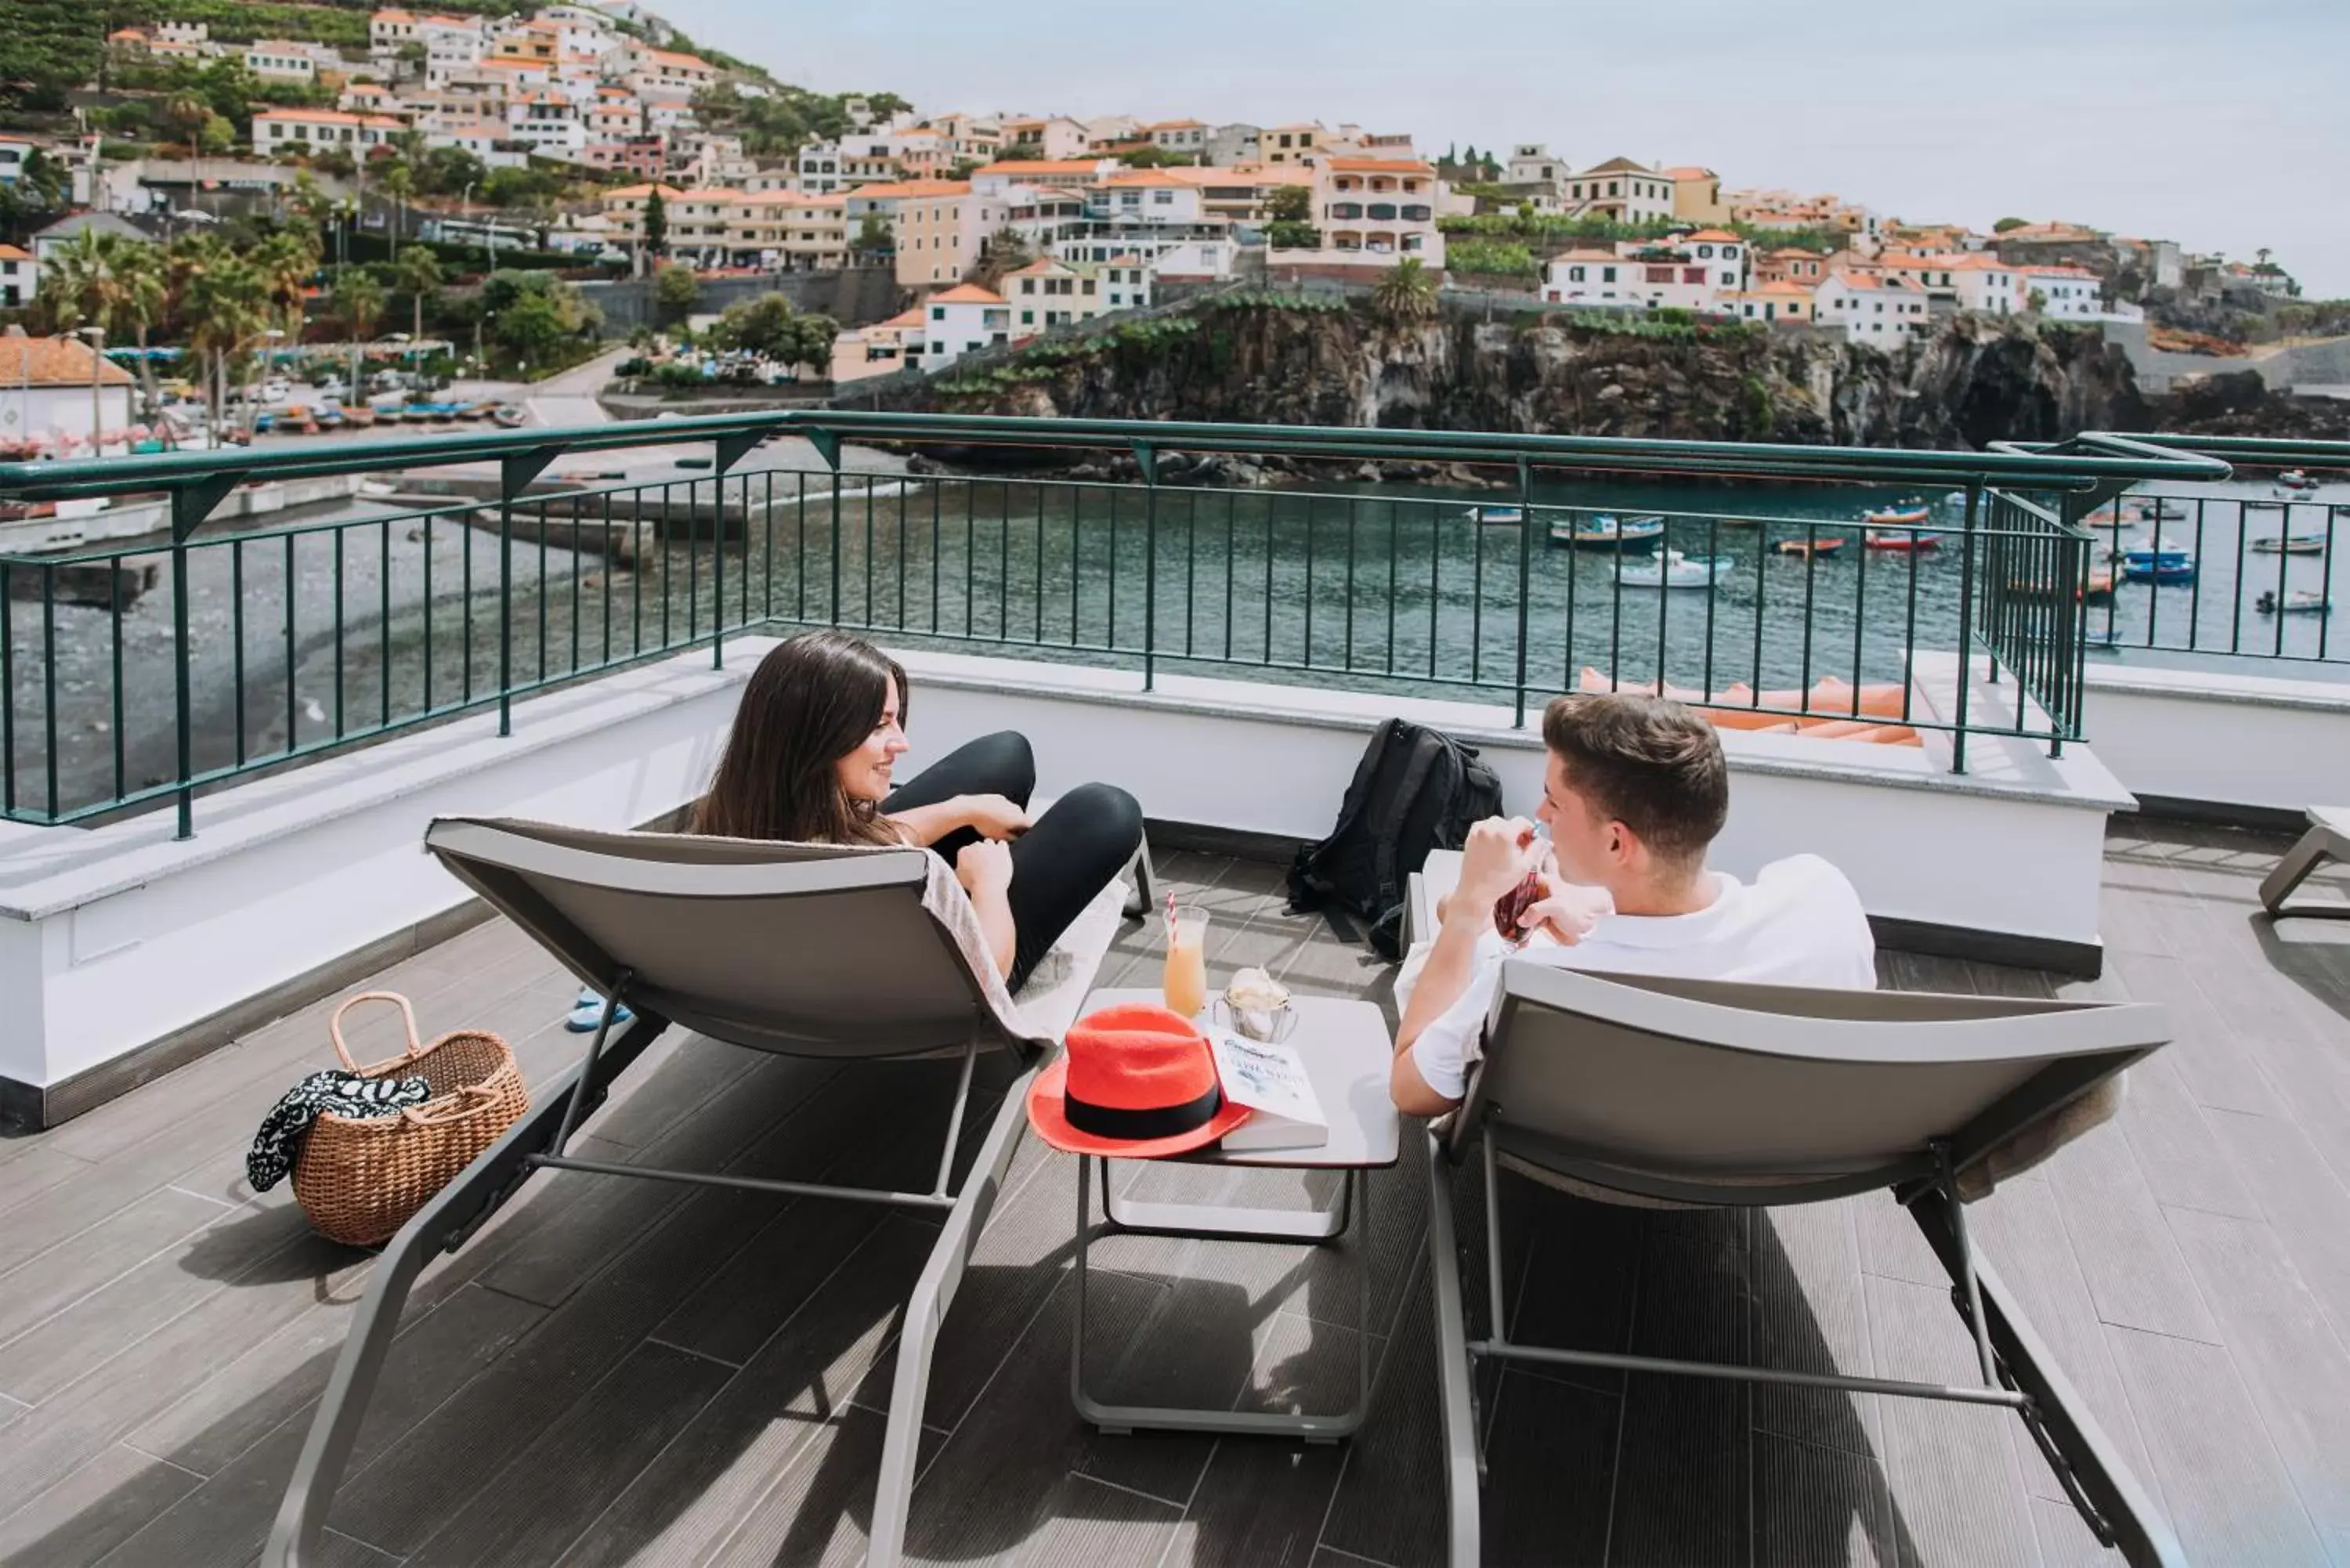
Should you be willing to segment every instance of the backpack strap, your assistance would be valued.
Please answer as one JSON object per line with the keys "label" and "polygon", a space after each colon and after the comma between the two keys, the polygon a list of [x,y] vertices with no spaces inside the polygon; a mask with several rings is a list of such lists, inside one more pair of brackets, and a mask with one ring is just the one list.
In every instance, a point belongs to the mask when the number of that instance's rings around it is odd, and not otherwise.
{"label": "backpack strap", "polygon": [[[1456,763],[1449,738],[1436,732],[1423,731],[1424,743],[1416,747],[1399,787],[1389,798],[1384,820],[1369,825],[1374,850],[1377,885],[1381,888],[1404,887],[1403,879],[1397,875],[1396,859],[1397,843],[1408,814],[1440,763]],[[1374,919],[1383,911],[1373,910]]]}

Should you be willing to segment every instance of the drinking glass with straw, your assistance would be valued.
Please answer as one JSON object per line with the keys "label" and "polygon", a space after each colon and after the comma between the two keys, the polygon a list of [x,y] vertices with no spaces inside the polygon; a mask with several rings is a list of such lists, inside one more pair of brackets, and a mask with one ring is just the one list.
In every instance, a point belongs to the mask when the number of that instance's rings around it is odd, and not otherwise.
{"label": "drinking glass with straw", "polygon": [[1207,980],[1204,951],[1209,919],[1204,911],[1179,906],[1171,891],[1168,896],[1165,909],[1166,952],[1162,983],[1165,1003],[1170,1011],[1190,1019],[1203,1011],[1207,1001]]}

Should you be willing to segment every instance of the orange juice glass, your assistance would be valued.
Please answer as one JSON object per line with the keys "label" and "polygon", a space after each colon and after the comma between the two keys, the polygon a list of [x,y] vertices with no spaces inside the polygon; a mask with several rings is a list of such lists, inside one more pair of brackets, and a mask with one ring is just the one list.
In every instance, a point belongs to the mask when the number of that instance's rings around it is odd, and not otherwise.
{"label": "orange juice glass", "polygon": [[1164,1001],[1170,1011],[1187,1018],[1197,1016],[1208,1002],[1205,948],[1210,918],[1204,912],[1183,907],[1176,911],[1171,938],[1167,948],[1163,975]]}

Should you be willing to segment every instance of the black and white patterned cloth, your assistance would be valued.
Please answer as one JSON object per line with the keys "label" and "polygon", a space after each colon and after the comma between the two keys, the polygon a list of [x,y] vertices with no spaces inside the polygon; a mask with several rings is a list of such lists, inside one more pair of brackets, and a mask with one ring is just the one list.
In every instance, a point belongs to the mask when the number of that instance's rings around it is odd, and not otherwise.
{"label": "black and white patterned cloth", "polygon": [[359,1119],[394,1116],[403,1109],[423,1104],[432,1095],[429,1082],[422,1076],[372,1080],[342,1071],[324,1070],[307,1075],[276,1103],[264,1119],[247,1153],[247,1179],[255,1193],[271,1189],[291,1171],[313,1122],[322,1113]]}

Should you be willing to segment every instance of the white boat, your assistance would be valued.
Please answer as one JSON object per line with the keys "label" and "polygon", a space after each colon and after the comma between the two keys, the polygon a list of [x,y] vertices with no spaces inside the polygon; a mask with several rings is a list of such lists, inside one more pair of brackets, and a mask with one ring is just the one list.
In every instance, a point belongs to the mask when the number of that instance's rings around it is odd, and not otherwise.
{"label": "white boat", "polygon": [[2273,591],[2263,590],[2255,600],[2254,607],[2257,613],[2264,615],[2285,614],[2324,615],[2330,613],[2330,600],[2324,593],[2314,590],[2292,590],[2281,599]]}
{"label": "white boat", "polygon": [[1470,522],[1482,525],[1512,525],[1524,523],[1526,515],[1525,509],[1516,504],[1479,504],[1466,508],[1465,516]]}
{"label": "white boat", "polygon": [[1678,550],[1667,548],[1651,559],[1627,562],[1619,566],[1617,579],[1623,586],[1675,589],[1700,589],[1716,587],[1735,566],[1733,556],[1691,557]]}

